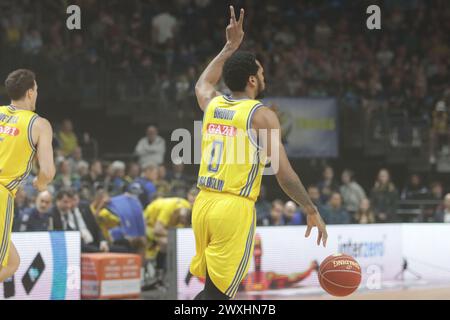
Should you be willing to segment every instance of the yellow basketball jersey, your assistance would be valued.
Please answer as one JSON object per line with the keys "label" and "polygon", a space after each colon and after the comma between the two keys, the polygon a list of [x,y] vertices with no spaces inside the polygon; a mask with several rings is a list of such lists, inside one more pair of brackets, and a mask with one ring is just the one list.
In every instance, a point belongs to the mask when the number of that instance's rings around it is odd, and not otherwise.
{"label": "yellow basketball jersey", "polygon": [[251,131],[252,116],[257,109],[262,106],[260,101],[248,99],[234,100],[227,96],[218,96],[211,100],[204,114],[202,130],[202,156],[197,186],[202,189],[236,195],[248,198],[255,202],[259,195],[262,176],[265,161],[262,159],[256,136]]}
{"label": "yellow basketball jersey", "polygon": [[30,174],[32,167],[32,163],[36,150],[32,140],[31,129],[38,115],[31,111],[17,109],[12,106],[0,106],[0,183],[14,195],[20,184]]}
{"label": "yellow basketball jersey", "polygon": [[175,210],[183,208],[191,209],[191,205],[186,199],[180,198],[161,198],[155,200],[150,204],[147,207],[144,211],[144,217],[146,222],[148,226],[153,227],[159,219],[166,227],[169,223]]}

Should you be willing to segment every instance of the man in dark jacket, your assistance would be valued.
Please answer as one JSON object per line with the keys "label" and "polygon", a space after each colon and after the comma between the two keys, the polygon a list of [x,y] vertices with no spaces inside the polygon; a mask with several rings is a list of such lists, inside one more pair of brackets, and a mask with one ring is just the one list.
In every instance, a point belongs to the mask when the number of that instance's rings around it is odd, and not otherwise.
{"label": "man in dark jacket", "polygon": [[81,202],[78,194],[74,192],[72,199],[72,208],[71,210],[75,217],[78,225],[78,229],[81,233],[82,245],[82,252],[108,252],[109,250],[108,242],[104,238],[102,233],[93,214],[89,207],[89,204]]}
{"label": "man in dark jacket", "polygon": [[80,205],[80,200],[78,194],[71,192],[73,191],[63,190],[58,193],[56,201],[56,206],[52,209],[53,231],[80,231],[82,252],[105,252],[109,251],[108,243],[104,239],[101,231],[93,215],[88,206],[84,205]]}
{"label": "man in dark jacket", "polygon": [[49,230],[56,231],[76,231],[77,228],[70,211],[72,202],[72,191],[66,189],[62,189],[57,193],[56,198],[55,205],[51,209],[49,213],[50,214],[49,221]]}

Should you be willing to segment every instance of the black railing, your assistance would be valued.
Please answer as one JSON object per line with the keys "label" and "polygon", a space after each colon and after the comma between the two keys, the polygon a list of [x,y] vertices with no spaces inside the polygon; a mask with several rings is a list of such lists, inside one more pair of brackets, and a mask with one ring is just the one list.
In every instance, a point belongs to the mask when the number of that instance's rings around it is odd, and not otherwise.
{"label": "black railing", "polygon": [[439,200],[401,200],[398,202],[397,213],[398,216],[402,222],[434,222],[435,214],[438,208],[443,202]]}

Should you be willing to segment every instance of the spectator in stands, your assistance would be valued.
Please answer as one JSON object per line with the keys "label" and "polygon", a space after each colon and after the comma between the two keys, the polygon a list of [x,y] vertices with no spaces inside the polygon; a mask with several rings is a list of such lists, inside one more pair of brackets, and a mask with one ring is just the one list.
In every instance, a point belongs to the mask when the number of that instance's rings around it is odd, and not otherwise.
{"label": "spectator in stands", "polygon": [[81,183],[80,178],[77,174],[73,173],[72,173],[70,165],[68,161],[69,160],[63,160],[59,165],[58,172],[53,182],[54,186],[57,190],[65,188],[70,188],[75,190],[79,190],[81,186]]}
{"label": "spectator in stands", "polygon": [[398,192],[394,184],[390,180],[390,175],[388,169],[381,169],[378,174],[378,176],[374,186],[371,192],[370,199],[373,209],[375,213],[376,221],[378,223],[394,222],[397,220],[396,216],[396,212],[398,199]]}
{"label": "spectator in stands", "polygon": [[155,181],[155,186],[157,190],[157,197],[166,197],[170,195],[171,187],[170,183],[167,180],[167,173],[166,168],[163,164],[158,167],[158,178],[156,182]]}
{"label": "spectator in stands", "polygon": [[330,197],[333,192],[337,192],[339,191],[339,187],[337,183],[334,178],[334,171],[332,167],[330,166],[326,166],[323,171],[323,178],[318,184],[319,191],[321,195],[321,202],[323,203],[327,203]]}
{"label": "spectator in stands", "polygon": [[87,177],[89,173],[89,166],[88,164],[84,165],[83,163],[80,163],[78,170],[78,174],[80,177],[81,184],[79,192],[80,198],[84,200],[90,200],[92,196],[93,192],[93,186],[91,185],[86,185],[83,181],[82,183],[83,179]]}
{"label": "spectator in stands", "polygon": [[52,231],[78,231],[76,221],[72,212],[71,213],[72,203],[73,191],[66,189],[62,189],[58,191],[56,196],[56,200],[55,204],[50,211],[49,223]]}
{"label": "spectator in stands", "polygon": [[52,195],[49,191],[44,191],[39,193],[36,199],[35,207],[26,209],[18,220],[19,229],[14,231],[25,232],[34,232],[47,231],[52,228],[49,224],[50,218],[49,212],[52,205]]}
{"label": "spectator in stands", "polygon": [[126,166],[124,162],[120,161],[115,161],[111,164],[112,168],[112,178],[110,184],[110,194],[113,196],[123,193],[127,184],[127,183],[125,179],[125,172]]}
{"label": "spectator in stands", "polygon": [[81,139],[80,144],[83,151],[83,158],[86,160],[90,162],[96,158],[98,154],[98,148],[97,141],[93,138],[91,136],[88,132],[84,132]]}
{"label": "spectator in stands", "polygon": [[164,139],[158,135],[158,129],[154,126],[150,126],[147,128],[147,132],[146,136],[139,140],[138,144],[136,145],[135,152],[138,157],[140,166],[144,168],[150,164],[158,165],[163,164],[166,150],[166,143]]}
{"label": "spectator in stands", "polygon": [[170,192],[171,196],[178,197],[183,197],[191,186],[192,182],[190,178],[184,172],[184,165],[181,158],[177,158],[173,160],[172,169],[167,176],[167,179],[170,185]]}
{"label": "spectator in stands", "polygon": [[93,193],[97,186],[98,186],[104,183],[103,169],[102,164],[100,160],[95,160],[91,163],[88,176],[84,177],[82,177],[82,184],[93,188]]}
{"label": "spectator in stands", "polygon": [[143,207],[145,207],[155,198],[157,194],[157,190],[155,184],[158,179],[158,167],[153,164],[148,164],[144,169],[141,176],[135,180],[141,187],[143,191],[139,198],[141,202]]}
{"label": "spectator in stands", "polygon": [[324,212],[324,219],[325,223],[330,224],[351,224],[351,217],[349,213],[343,208],[342,203],[342,196],[337,192],[331,193],[330,199],[327,206],[325,206],[323,210]]}
{"label": "spectator in stands", "polygon": [[340,193],[342,197],[345,209],[353,216],[359,208],[362,200],[366,198],[366,194],[362,187],[353,179],[354,173],[350,170],[347,169],[343,171],[341,178],[342,182],[340,189]]}
{"label": "spectator in stands", "polygon": [[61,125],[61,128],[58,133],[57,136],[60,148],[64,156],[66,157],[71,155],[79,145],[78,143],[78,139],[75,134],[73,130],[73,126],[72,122],[68,119],[64,119]]}
{"label": "spectator in stands", "polygon": [[[429,78],[430,92],[435,96],[437,96],[446,90],[450,81],[450,75],[448,70],[449,68],[448,62],[444,62],[444,60],[442,61],[436,65],[436,73]],[[442,56],[447,56],[447,59],[450,52],[448,46],[446,51],[448,51]]]}
{"label": "spectator in stands", "polygon": [[308,194],[315,206],[316,204],[317,208],[318,206],[322,205],[319,188],[318,187],[314,185],[310,185],[307,190],[308,192]]}
{"label": "spectator in stands", "polygon": [[39,54],[43,46],[43,42],[40,31],[37,29],[33,27],[32,27],[24,34],[22,42],[22,48],[25,53],[29,53],[30,54],[35,55]]}
{"label": "spectator in stands", "polygon": [[402,191],[401,195],[401,199],[404,200],[422,200],[427,198],[428,196],[428,191],[427,187],[423,184],[420,175],[416,174],[412,174],[410,177],[409,182]]}
{"label": "spectator in stands", "polygon": [[303,221],[302,220],[302,215],[298,210],[296,203],[292,201],[288,201],[284,206],[283,215],[283,219],[285,223],[285,225],[301,225]]}
{"label": "spectator in stands", "polygon": [[160,13],[153,17],[152,22],[152,38],[154,42],[159,45],[163,45],[174,38],[175,32],[177,25],[177,18],[170,13],[170,5],[165,3],[166,10]]}
{"label": "spectator in stands", "polygon": [[430,192],[427,199],[431,203],[424,207],[422,214],[422,222],[435,222],[436,218],[439,214],[438,213],[442,211],[443,207],[444,190],[443,189],[442,183],[438,181],[433,181],[430,186]]}
{"label": "spectator in stands", "polygon": [[20,20],[19,20],[15,18],[11,17],[9,18],[5,18],[5,19],[2,26],[4,30],[5,34],[4,36],[6,41],[5,45],[13,47],[15,47],[19,44],[21,37],[21,33]]}
{"label": "spectator in stands", "polygon": [[107,191],[110,192],[112,191],[112,181],[114,176],[114,172],[113,163],[108,161],[107,161],[103,163],[104,181],[103,183]]}
{"label": "spectator in stands", "polygon": [[109,250],[108,242],[104,238],[101,230],[98,225],[95,217],[92,213],[88,205],[80,203],[80,199],[77,193],[73,193],[72,196],[71,212],[72,212],[77,229],[80,233],[81,239],[81,246],[82,252],[90,253],[95,252],[108,252]]}
{"label": "spectator in stands", "polygon": [[442,207],[436,213],[435,217],[434,222],[439,222],[450,223],[450,194],[447,194],[444,199]]}
{"label": "spectator in stands", "polygon": [[80,177],[80,183],[83,184],[82,181],[88,177],[89,173],[89,165],[86,161],[83,161],[79,162],[75,170],[76,174]]}
{"label": "spectator in stands", "polygon": [[267,200],[267,191],[265,186],[261,184],[260,194],[256,203],[255,202],[255,207],[257,218],[257,225],[263,225],[263,221],[269,219],[271,210],[271,205],[270,201]]}
{"label": "spectator in stands", "polygon": [[29,200],[23,188],[19,188],[17,192],[16,193],[14,200],[14,215],[13,226],[13,230],[18,230],[19,226],[18,222],[20,221],[21,217],[25,211],[26,210],[30,207],[29,202]]}
{"label": "spectator in stands", "polygon": [[76,172],[80,163],[87,164],[88,166],[88,164],[83,158],[83,153],[81,148],[77,146],[69,158],[68,156],[68,160],[71,167],[72,172]]}
{"label": "spectator in stands", "polygon": [[140,177],[141,171],[141,169],[138,163],[131,161],[133,162],[129,162],[127,166],[127,175],[125,176],[125,180],[127,184],[129,184],[133,183],[136,179]]}
{"label": "spectator in stands", "polygon": [[437,200],[441,201],[443,199],[444,193],[443,187],[442,183],[438,181],[435,181],[430,184],[430,188],[429,199],[432,200]]}
{"label": "spectator in stands", "polygon": [[371,207],[369,199],[366,198],[361,201],[359,208],[354,217],[354,222],[358,224],[368,224],[375,223],[375,215]]}
{"label": "spectator in stands", "polygon": [[270,215],[268,219],[264,219],[263,224],[265,226],[280,226],[285,225],[285,223],[283,219],[283,215],[284,205],[283,201],[277,199],[272,202],[272,207],[270,213]]}
{"label": "spectator in stands", "polygon": [[436,161],[436,151],[438,147],[438,144],[445,146],[447,150],[447,155],[449,154],[448,147],[449,149],[450,139],[449,118],[448,111],[446,105],[444,101],[438,101],[435,109],[432,114],[432,124],[430,132],[430,163],[434,164]]}

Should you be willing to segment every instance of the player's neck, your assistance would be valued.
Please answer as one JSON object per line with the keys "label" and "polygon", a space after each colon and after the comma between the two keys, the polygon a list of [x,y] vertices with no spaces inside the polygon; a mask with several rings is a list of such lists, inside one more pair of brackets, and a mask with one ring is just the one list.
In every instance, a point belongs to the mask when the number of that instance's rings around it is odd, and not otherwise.
{"label": "player's neck", "polygon": [[11,106],[12,106],[17,109],[26,110],[31,111],[31,107],[27,105],[28,104],[24,101],[11,101]]}
{"label": "player's neck", "polygon": [[245,91],[241,92],[232,92],[231,98],[238,100],[245,99],[254,99],[254,96],[251,94]]}

